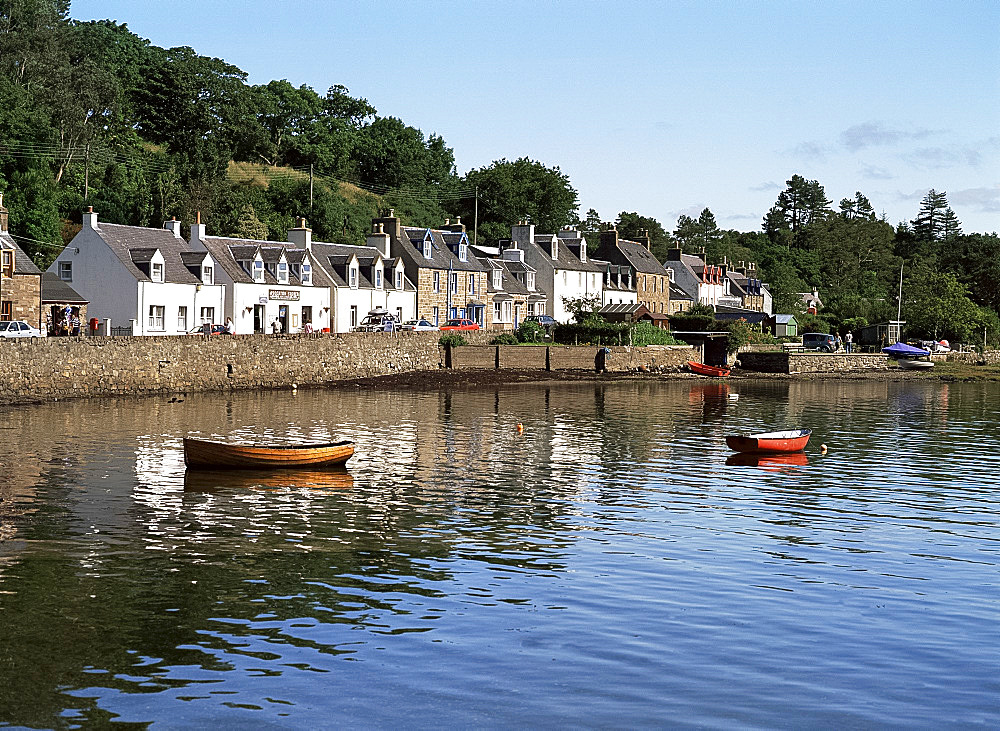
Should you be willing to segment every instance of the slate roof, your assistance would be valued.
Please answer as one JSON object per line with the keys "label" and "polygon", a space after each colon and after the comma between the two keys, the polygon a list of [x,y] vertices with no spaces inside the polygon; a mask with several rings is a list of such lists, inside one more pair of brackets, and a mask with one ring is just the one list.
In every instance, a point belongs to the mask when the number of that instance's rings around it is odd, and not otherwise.
{"label": "slate roof", "polygon": [[557,251],[557,258],[553,260],[551,256],[551,240],[556,236],[553,234],[535,235],[533,242],[543,256],[546,262],[550,263],[554,269],[590,272],[603,272],[602,268],[588,261],[584,262],[565,245],[569,242],[579,242],[583,239],[559,239],[559,245]]}
{"label": "slate roof", "polygon": [[695,301],[696,298],[687,293],[676,284],[671,281],[669,288],[669,292],[670,300],[684,300]]}
{"label": "slate roof", "polygon": [[[234,282],[252,284],[261,282],[254,282],[252,275],[239,265],[237,261],[253,261],[259,248],[264,263],[276,264],[284,252],[289,263],[301,263],[306,252],[294,243],[206,236],[202,241],[213,258]],[[301,286],[330,287],[331,282],[323,267],[314,266],[312,272],[312,285],[303,285],[290,265],[288,275],[290,280],[286,283],[279,283],[265,265],[263,284],[279,286]],[[315,262],[316,256],[314,252],[310,257]]]}
{"label": "slate roof", "polygon": [[653,254],[642,244],[628,240],[620,239],[618,242],[618,247],[622,254],[636,271],[642,273],[666,275],[666,269]]}
{"label": "slate roof", "polygon": [[724,311],[720,310],[715,313],[715,319],[722,321],[737,321],[742,319],[752,324],[760,324],[770,318],[766,313],[763,313],[749,310],[731,311]]}
{"label": "slate roof", "polygon": [[87,304],[90,302],[84,298],[71,287],[69,283],[62,280],[53,272],[46,272],[42,274],[41,285],[41,301],[45,303]]}
{"label": "slate roof", "polygon": [[[450,268],[456,271],[487,271],[470,251],[466,262],[461,261],[457,255],[449,248],[448,243],[457,244],[464,234],[446,231],[416,227],[402,226],[399,249],[403,260],[420,268],[426,268],[447,270]],[[428,231],[431,236],[431,258],[423,257],[423,242]]]}
{"label": "slate roof", "polygon": [[[180,254],[191,249],[185,240],[177,237],[170,230],[112,224],[101,222],[93,231],[104,241],[136,279],[140,281],[151,281],[150,277],[136,263],[148,263],[152,250],[159,249],[164,259],[164,281],[169,283],[200,284],[202,279],[187,268]],[[134,251],[139,258],[138,262],[133,256]]]}
{"label": "slate roof", "polygon": [[[346,282],[346,271],[343,275],[339,270],[346,267],[352,256],[357,257],[359,264],[359,275],[358,288],[373,289],[374,287],[368,277],[373,261],[382,254],[373,247],[312,242],[312,257],[314,264],[320,267],[334,285],[340,287],[348,287],[350,283]],[[395,260],[382,258],[387,268],[383,278],[383,288],[388,291],[396,291],[392,272]],[[414,291],[416,286],[403,274],[403,291]]]}
{"label": "slate roof", "polygon": [[[507,262],[496,259],[481,258],[480,263],[490,272],[487,277],[487,291],[491,293],[503,293],[525,297],[532,293],[515,277],[508,265],[515,264],[520,268],[516,271],[526,272],[535,270],[518,262]],[[500,270],[502,289],[494,289],[492,270]],[[500,295],[494,299],[504,299]]]}
{"label": "slate roof", "polygon": [[42,274],[41,270],[36,266],[28,255],[18,246],[8,231],[0,232],[0,249],[7,250],[12,250],[14,253],[14,273],[24,275],[38,275]]}

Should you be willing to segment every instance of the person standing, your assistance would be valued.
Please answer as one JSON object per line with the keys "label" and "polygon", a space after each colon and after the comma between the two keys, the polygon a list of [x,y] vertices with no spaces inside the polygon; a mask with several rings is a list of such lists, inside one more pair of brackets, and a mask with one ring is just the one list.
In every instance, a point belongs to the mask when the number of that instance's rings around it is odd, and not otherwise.
{"label": "person standing", "polygon": [[853,336],[850,330],[845,334],[844,340],[846,353],[853,353]]}
{"label": "person standing", "polygon": [[280,320],[276,317],[272,323],[272,333],[276,335],[280,334],[282,330],[282,324]]}
{"label": "person standing", "polygon": [[231,335],[235,335],[235,326],[233,321],[231,317],[228,317],[225,323],[224,329],[226,334]]}

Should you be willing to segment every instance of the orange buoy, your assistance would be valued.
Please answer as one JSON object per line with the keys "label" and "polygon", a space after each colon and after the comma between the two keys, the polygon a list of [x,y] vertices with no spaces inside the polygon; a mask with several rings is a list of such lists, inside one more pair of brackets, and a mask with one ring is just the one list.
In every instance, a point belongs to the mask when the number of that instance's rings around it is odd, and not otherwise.
{"label": "orange buoy", "polygon": [[524,428],[522,424],[518,423],[516,427],[518,434],[523,433]]}

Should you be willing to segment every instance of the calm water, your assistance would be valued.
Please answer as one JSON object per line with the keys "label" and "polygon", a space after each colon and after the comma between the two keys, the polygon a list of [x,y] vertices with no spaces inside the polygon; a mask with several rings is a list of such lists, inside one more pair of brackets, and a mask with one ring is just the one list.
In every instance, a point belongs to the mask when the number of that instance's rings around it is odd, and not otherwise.
{"label": "calm water", "polygon": [[[185,399],[72,402],[0,410],[0,678],[0,726],[68,727],[121,724],[169,728],[464,727],[1000,727],[1000,395],[992,384],[792,383],[714,385],[686,381],[671,383],[566,384],[418,392],[356,390],[189,396]],[[267,476],[185,475],[180,448],[183,434],[300,438],[353,437],[359,449],[346,472]],[[728,465],[723,435],[762,427],[812,426],[806,464]]]}

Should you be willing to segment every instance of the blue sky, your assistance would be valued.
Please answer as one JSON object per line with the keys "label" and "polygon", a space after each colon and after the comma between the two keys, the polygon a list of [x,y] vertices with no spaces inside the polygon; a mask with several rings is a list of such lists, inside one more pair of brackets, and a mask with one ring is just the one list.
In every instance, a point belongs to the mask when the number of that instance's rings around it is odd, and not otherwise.
{"label": "blue sky", "polygon": [[834,203],[861,190],[891,223],[913,219],[928,188],[945,191],[966,232],[1000,231],[1000,2],[962,2],[653,2],[559,2],[552,0],[497,2],[309,2],[305,0],[174,0],[168,4],[134,0],[72,0],[71,16],[78,19],[112,18],[159,46],[191,46],[200,54],[222,58],[248,72],[250,84],[282,78],[323,91],[337,83],[369,101],[383,114],[442,136],[454,150],[459,174],[499,159],[527,156],[564,171],[580,194],[581,216],[594,207],[606,221],[627,210],[654,217],[671,231],[679,214],[694,215],[709,206],[722,227],[754,231],[792,173],[820,181]]}

